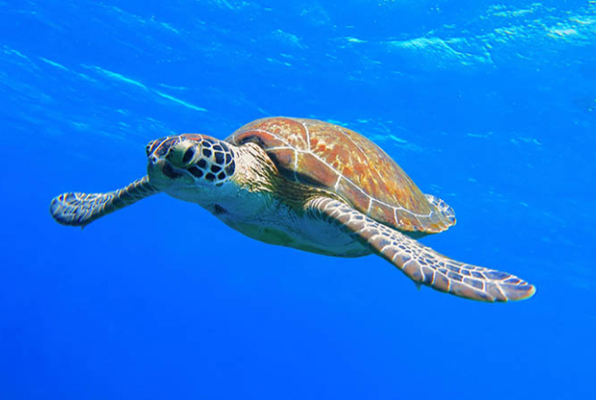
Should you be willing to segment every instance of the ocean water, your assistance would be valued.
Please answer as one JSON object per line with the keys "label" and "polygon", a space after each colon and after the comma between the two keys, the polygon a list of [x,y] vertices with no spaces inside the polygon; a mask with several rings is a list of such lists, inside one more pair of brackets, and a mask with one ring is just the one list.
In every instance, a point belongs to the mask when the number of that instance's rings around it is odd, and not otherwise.
{"label": "ocean water", "polygon": [[[594,1],[450,1],[278,0],[68,1],[0,0],[0,210],[0,400],[37,399],[596,399],[595,205],[596,113],[596,5]],[[145,144],[156,137],[194,131],[222,138],[253,119],[278,115],[318,118],[352,128],[378,143],[403,167],[423,191],[443,198],[455,209],[459,224],[444,233],[422,239],[423,243],[455,259],[515,273],[538,287],[535,297],[518,303],[488,304],[468,301],[416,286],[387,262],[375,256],[353,259],[332,258],[259,243],[229,229],[202,208],[160,194],[97,221],[83,230],[56,225],[47,211],[51,197],[66,191],[103,192],[121,187],[146,174]]]}

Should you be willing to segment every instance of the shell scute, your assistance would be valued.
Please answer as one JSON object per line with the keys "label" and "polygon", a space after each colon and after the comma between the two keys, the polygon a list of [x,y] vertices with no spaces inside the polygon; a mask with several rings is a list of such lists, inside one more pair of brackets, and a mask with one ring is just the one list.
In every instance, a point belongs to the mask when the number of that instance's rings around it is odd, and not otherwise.
{"label": "shell scute", "polygon": [[370,215],[374,215],[384,221],[388,222],[393,226],[397,225],[397,221],[395,219],[395,209],[392,207],[383,204],[373,199],[370,206],[369,213]]}
{"label": "shell scute", "polygon": [[279,149],[277,150],[271,154],[271,156],[276,164],[286,165],[290,165],[294,162],[295,156],[295,151],[291,149]]}
{"label": "shell scute", "polygon": [[302,175],[307,175],[312,180],[319,183],[320,186],[327,189],[332,189],[338,179],[339,175],[330,165],[322,162],[312,154],[308,153],[301,153],[297,155],[298,159],[296,165],[296,172]]}
{"label": "shell scute", "polygon": [[337,186],[337,192],[345,195],[345,197],[349,198],[354,206],[359,210],[367,210],[369,206],[371,199],[366,193],[359,188],[352,182],[346,179],[341,178]]}

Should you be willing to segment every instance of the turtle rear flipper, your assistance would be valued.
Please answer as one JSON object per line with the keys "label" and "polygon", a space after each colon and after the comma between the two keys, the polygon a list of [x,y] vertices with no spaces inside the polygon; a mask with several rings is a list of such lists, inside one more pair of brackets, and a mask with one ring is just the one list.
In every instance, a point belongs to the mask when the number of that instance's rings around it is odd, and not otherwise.
{"label": "turtle rear flipper", "polygon": [[448,205],[445,201],[433,195],[425,194],[426,199],[450,222],[451,226],[455,225],[456,221],[455,213],[452,207]]}
{"label": "turtle rear flipper", "polygon": [[64,193],[52,199],[50,206],[50,212],[53,218],[59,223],[64,225],[84,227],[95,220],[113,212],[159,192],[159,190],[149,183],[149,178],[146,176],[138,180],[121,189],[105,193],[88,194],[76,192],[72,193]]}
{"label": "turtle rear flipper", "polygon": [[489,302],[502,302],[527,299],[535,293],[534,286],[508,273],[462,263],[448,258],[440,254],[399,232],[375,221],[354,209],[339,201],[328,198],[317,198],[309,202],[307,210],[311,215],[320,217],[340,227],[362,243],[393,264],[416,283],[426,285],[443,292],[470,299]]}

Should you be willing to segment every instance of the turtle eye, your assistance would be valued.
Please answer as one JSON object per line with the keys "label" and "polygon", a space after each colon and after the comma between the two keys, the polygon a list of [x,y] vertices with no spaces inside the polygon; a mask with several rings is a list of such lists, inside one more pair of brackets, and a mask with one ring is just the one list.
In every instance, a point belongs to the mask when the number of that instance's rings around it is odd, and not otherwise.
{"label": "turtle eye", "polygon": [[187,140],[183,140],[170,146],[169,150],[166,156],[167,160],[175,166],[179,168],[184,168],[190,166],[193,162],[196,155],[197,150],[195,144],[191,141]]}
{"label": "turtle eye", "polygon": [[194,156],[195,152],[193,147],[189,147],[185,152],[183,157],[182,160],[183,164],[187,164],[191,161]]}

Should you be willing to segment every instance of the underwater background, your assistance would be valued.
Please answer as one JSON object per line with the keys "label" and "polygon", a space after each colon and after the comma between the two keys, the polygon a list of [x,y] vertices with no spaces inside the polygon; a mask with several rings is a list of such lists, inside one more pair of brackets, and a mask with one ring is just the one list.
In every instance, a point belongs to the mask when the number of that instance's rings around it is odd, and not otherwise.
{"label": "underwater background", "polygon": [[[0,400],[33,399],[596,399],[595,203],[596,193],[596,1],[376,0],[53,1],[0,1],[0,215]],[[455,259],[514,273],[537,286],[535,297],[519,303],[489,304],[468,301],[416,286],[381,257],[332,258],[259,243],[229,229],[202,208],[160,194],[93,223],[83,230],[56,225],[48,211],[51,198],[65,191],[102,192],[119,188],[146,174],[145,144],[154,138],[186,132],[203,133],[223,138],[252,119],[280,115],[316,118],[338,123],[370,137],[399,163],[424,192],[444,198],[455,210],[459,223],[446,233],[422,239],[423,243]]]}

